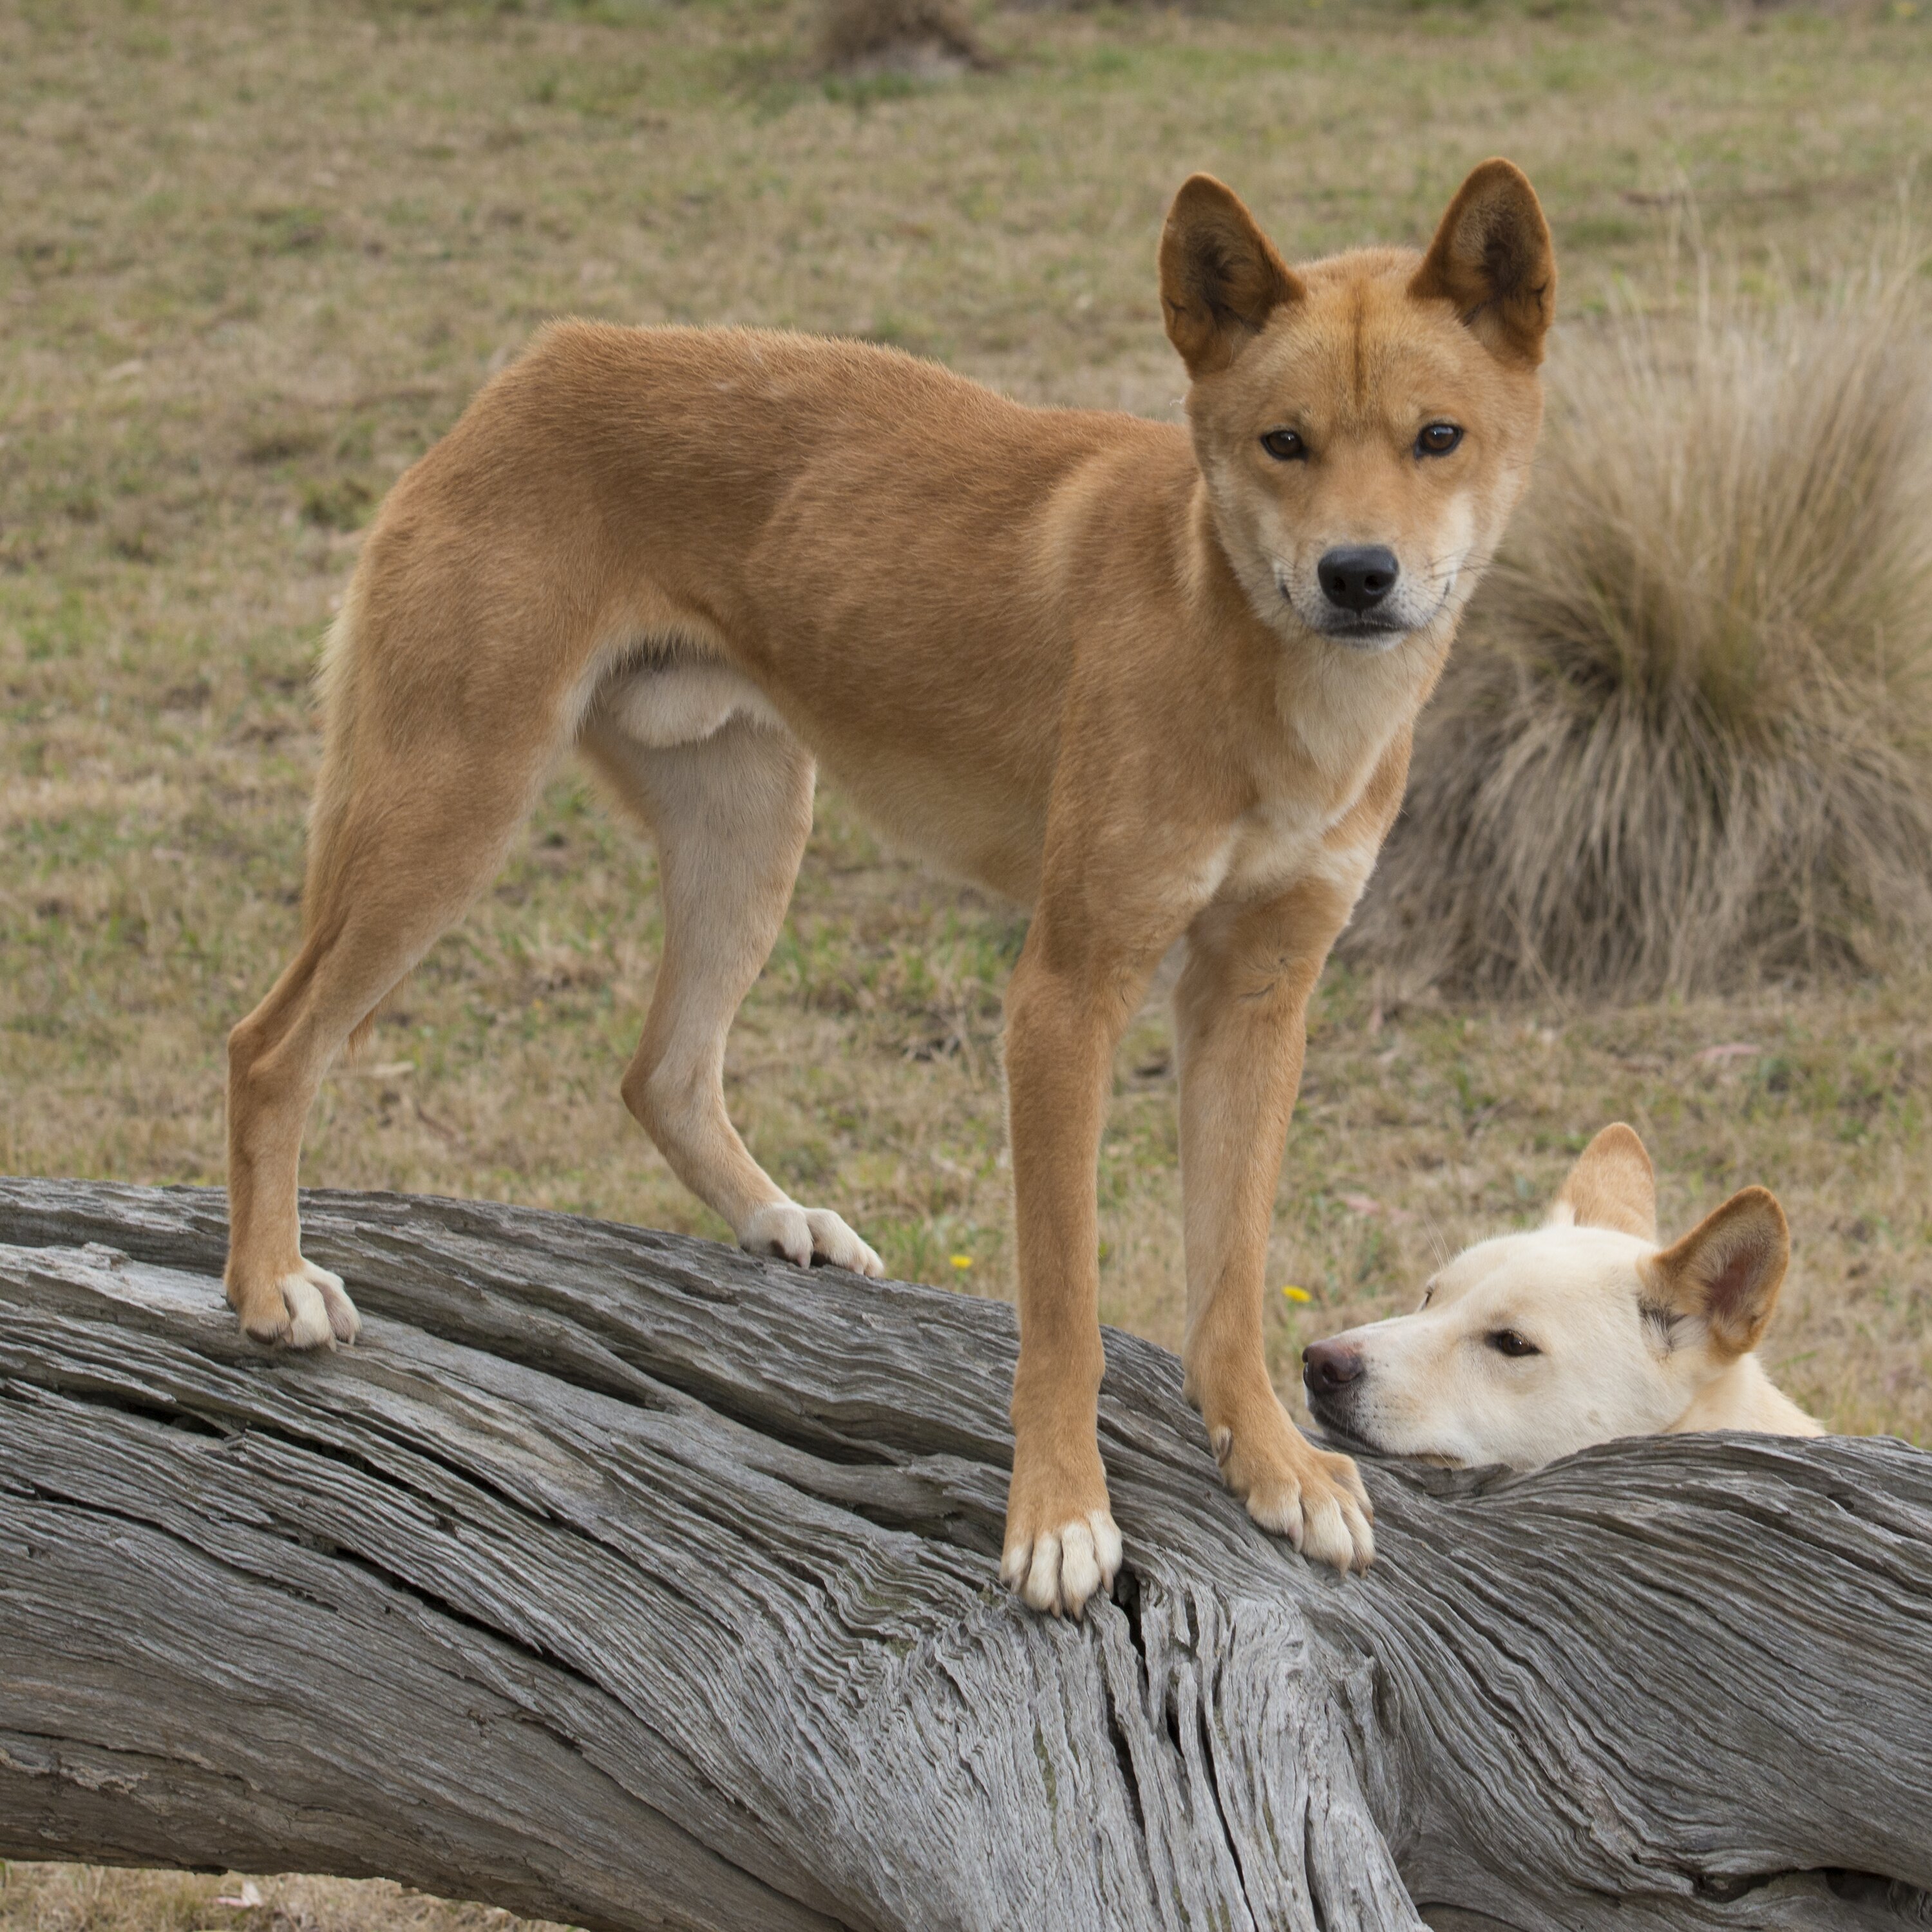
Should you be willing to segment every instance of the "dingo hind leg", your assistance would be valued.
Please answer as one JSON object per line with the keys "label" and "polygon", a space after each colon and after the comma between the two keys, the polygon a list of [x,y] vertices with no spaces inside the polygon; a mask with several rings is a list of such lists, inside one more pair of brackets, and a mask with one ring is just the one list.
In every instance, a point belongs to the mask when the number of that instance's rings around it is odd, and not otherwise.
{"label": "dingo hind leg", "polygon": [[1187,1396],[1201,1411],[1223,1479],[1264,1528],[1287,1536],[1304,1554],[1340,1569],[1366,1568],[1373,1558],[1372,1508],[1351,1459],[1313,1446],[1294,1426],[1270,1382],[1264,1338],[1264,1273],[1274,1198],[1304,1054],[1306,1005],[1334,936],[1346,920],[1353,896],[1322,880],[1305,880],[1276,898],[1214,906],[1194,922],[1174,998],[1187,1293],[1184,1358]]}
{"label": "dingo hind leg", "polygon": [[835,1213],[795,1203],[754,1160],[728,1117],[722,1080],[726,1038],[739,1006],[764,965],[783,921],[811,825],[814,766],[810,754],[777,723],[738,712],[694,742],[648,743],[605,718],[586,730],[582,748],[651,831],[657,848],[664,922],[663,952],[644,1033],[621,1086],[624,1100],[682,1181],[730,1225],[741,1246],[808,1266],[816,1258],[876,1277],[884,1272],[878,1256]]}
{"label": "dingo hind leg", "polygon": [[267,997],[231,1031],[228,1044],[227,1122],[230,1240],[225,1288],[245,1330],[257,1340],[303,1348],[354,1339],[358,1318],[339,1278],[304,1259],[300,1250],[296,1183],[303,1128],[326,1066],[490,879],[571,728],[565,692],[530,692],[520,703],[457,705],[419,676],[408,689],[352,624],[353,598],[325,670],[326,746],[307,854],[302,944]]}

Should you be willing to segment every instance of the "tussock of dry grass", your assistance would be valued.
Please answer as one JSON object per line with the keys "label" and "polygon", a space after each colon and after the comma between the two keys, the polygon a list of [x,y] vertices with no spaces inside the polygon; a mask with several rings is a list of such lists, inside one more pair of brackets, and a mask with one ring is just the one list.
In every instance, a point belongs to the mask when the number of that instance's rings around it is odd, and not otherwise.
{"label": "tussock of dry grass", "polygon": [[1470,614],[1454,661],[1419,736],[1408,802],[1352,944],[1359,954],[1405,960],[1410,971],[1484,992],[1646,995],[1732,986],[1745,976],[1873,968],[1932,937],[1932,336],[1912,276],[1867,278],[1824,308],[1706,304],[1692,323],[1628,323],[1606,339],[1564,344],[1553,362],[1551,428],[1530,496]]}
{"label": "tussock of dry grass", "polygon": [[969,68],[986,69],[997,64],[976,33],[972,20],[959,0],[822,0],[818,49],[821,66],[830,71],[844,74],[919,73]]}

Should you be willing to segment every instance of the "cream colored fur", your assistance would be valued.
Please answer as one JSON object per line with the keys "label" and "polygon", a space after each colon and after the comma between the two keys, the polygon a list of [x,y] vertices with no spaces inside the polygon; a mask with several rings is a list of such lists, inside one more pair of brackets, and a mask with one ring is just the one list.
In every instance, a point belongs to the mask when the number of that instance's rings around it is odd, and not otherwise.
{"label": "cream colored fur", "polygon": [[1773,1385],[1751,1350],[1770,1318],[1787,1262],[1788,1235],[1774,1199],[1760,1188],[1736,1196],[1670,1250],[1658,1246],[1649,1161],[1633,1131],[1620,1125],[1605,1130],[1585,1153],[1543,1228],[1485,1241],[1463,1252],[1432,1279],[1417,1312],[1340,1334],[1306,1352],[1310,1401],[1318,1418],[1381,1450],[1465,1464],[1534,1468],[1597,1442],[1635,1435],[1724,1429],[1813,1436],[1824,1430]]}
{"label": "cream colored fur", "polygon": [[[358,1320],[341,1282],[301,1256],[296,1184],[302,1128],[325,1066],[488,881],[549,772],[574,748],[657,844],[664,952],[622,1098],[681,1178],[755,1251],[878,1274],[878,1257],[833,1211],[796,1203],[755,1162],[728,1118],[721,1078],[728,1028],[779,929],[808,830],[818,768],[898,841],[1033,910],[1006,1004],[1022,1336],[1004,1576],[1038,1608],[1077,1612],[1121,1560],[1094,1432],[1100,1373],[1094,1171],[1114,1047],[1163,955],[1181,949],[1176,1007],[1187,1276],[1186,1375],[1226,1478],[1258,1521],[1342,1568],[1370,1559],[1368,1501],[1353,1466],[1296,1432],[1270,1385],[1262,1342],[1263,1264],[1311,986],[1368,875],[1402,792],[1412,724],[1524,482],[1541,416],[1539,363],[1555,289],[1547,229],[1528,183],[1498,160],[1466,182],[1426,254],[1372,249],[1290,270],[1228,190],[1202,176],[1182,188],[1161,242],[1161,300],[1190,380],[1186,429],[1103,414],[1024,409],[929,364],[867,345],[756,332],[556,326],[482,392],[449,434],[398,482],[369,533],[323,674],[326,742],[309,848],[302,950],[230,1040],[228,1294],[250,1334],[296,1348],[353,1338]],[[1376,608],[1340,602],[1324,559],[1350,546],[1385,546],[1400,572]]]}

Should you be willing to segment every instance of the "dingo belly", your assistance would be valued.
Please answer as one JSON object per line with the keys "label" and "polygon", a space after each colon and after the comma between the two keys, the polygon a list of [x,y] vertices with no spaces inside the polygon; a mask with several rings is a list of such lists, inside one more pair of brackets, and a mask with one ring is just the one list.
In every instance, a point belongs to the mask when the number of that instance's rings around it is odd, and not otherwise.
{"label": "dingo belly", "polygon": [[717,658],[680,655],[625,668],[610,675],[598,688],[593,705],[600,722],[632,742],[645,748],[663,748],[703,742],[737,716],[776,729],[785,728],[783,718],[752,681]]}

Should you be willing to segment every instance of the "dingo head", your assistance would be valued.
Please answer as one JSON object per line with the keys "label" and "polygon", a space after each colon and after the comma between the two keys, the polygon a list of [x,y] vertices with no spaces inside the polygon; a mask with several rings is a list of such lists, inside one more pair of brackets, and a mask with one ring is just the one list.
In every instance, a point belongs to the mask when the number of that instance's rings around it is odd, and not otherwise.
{"label": "dingo head", "polygon": [[1467,1250],[1431,1280],[1417,1312],[1348,1331],[1304,1351],[1304,1381],[1316,1419],[1387,1452],[1531,1468],[1598,1442],[1667,1430],[1712,1382],[1755,1347],[1770,1318],[1789,1259],[1787,1226],[1775,1198],[1760,1186],[1738,1192],[1668,1250],[1657,1246],[1654,1178],[1648,1156],[1634,1130],[1619,1124],[1602,1131],[1581,1155],[1541,1229],[1487,1240]]}
{"label": "dingo head", "polygon": [[1496,547],[1523,487],[1543,412],[1538,368],[1553,309],[1556,274],[1549,230],[1530,183],[1510,162],[1492,159],[1472,172],[1450,205],[1426,255],[1394,248],[1365,249],[1289,269],[1232,191],[1205,174],[1184,183],[1167,218],[1159,258],[1166,329],[1191,375],[1188,410],[1221,542],[1252,605],[1264,621],[1286,635],[1317,634],[1361,651],[1384,651],[1425,628],[1442,642]]}

